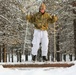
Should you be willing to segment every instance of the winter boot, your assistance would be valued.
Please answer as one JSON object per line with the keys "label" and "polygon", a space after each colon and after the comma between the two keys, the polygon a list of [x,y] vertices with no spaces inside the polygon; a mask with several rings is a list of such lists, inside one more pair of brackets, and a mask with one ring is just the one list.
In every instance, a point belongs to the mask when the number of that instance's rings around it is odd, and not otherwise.
{"label": "winter boot", "polygon": [[43,62],[47,61],[46,56],[41,57],[43,58]]}
{"label": "winter boot", "polygon": [[36,55],[32,55],[32,61],[36,61]]}

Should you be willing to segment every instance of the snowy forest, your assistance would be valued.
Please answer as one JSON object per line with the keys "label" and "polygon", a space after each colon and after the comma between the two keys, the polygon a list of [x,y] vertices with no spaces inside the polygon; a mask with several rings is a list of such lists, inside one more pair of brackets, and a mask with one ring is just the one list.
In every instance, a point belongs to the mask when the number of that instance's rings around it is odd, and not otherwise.
{"label": "snowy forest", "polygon": [[[30,55],[31,53],[31,41],[32,41],[34,25],[28,22],[25,17],[28,14],[33,14],[39,11],[39,7],[42,1],[43,2],[46,4],[46,11],[51,14],[54,14],[58,16],[58,20],[55,24],[55,28],[54,25],[54,24],[49,25],[48,33],[49,35],[49,39],[48,60],[49,60],[51,55],[52,59],[53,60],[54,60],[54,56],[57,61],[61,61],[62,59],[62,55],[68,55],[66,54],[73,56],[74,56],[74,60],[76,60],[76,27],[75,29],[76,21],[76,1],[74,0],[0,0],[0,62],[3,57],[1,56],[4,55],[4,61],[6,61],[7,54],[8,55],[13,53],[15,56],[18,52],[19,50],[20,54],[26,55]],[[41,47],[38,52],[38,56],[39,58],[41,54]],[[25,13],[22,12],[24,11]],[[3,53],[4,52],[6,53]]]}

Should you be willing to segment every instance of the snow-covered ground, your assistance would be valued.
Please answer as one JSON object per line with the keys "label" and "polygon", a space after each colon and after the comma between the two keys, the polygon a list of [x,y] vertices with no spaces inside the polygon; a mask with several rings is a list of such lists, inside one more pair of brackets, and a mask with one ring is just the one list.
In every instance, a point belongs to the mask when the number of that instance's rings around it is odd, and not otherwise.
{"label": "snow-covered ground", "polygon": [[75,65],[71,67],[64,68],[60,67],[62,68],[57,68],[53,67],[55,68],[49,67],[51,68],[47,67],[49,68],[3,68],[1,64],[0,65],[0,75],[76,75],[76,65],[76,61],[73,61],[71,62],[75,64]]}

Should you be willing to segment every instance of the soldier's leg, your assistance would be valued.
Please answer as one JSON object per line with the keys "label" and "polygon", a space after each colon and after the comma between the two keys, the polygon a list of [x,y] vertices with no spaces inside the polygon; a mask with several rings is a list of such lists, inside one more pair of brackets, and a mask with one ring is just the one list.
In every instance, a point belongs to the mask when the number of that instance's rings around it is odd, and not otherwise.
{"label": "soldier's leg", "polygon": [[43,61],[47,61],[47,57],[48,49],[48,43],[49,43],[47,31],[46,30],[43,34],[42,39],[42,53]]}
{"label": "soldier's leg", "polygon": [[40,40],[40,34],[37,29],[36,31],[35,29],[34,34],[32,44],[33,44],[32,51],[32,60],[35,61],[36,60],[37,52],[39,48]]}

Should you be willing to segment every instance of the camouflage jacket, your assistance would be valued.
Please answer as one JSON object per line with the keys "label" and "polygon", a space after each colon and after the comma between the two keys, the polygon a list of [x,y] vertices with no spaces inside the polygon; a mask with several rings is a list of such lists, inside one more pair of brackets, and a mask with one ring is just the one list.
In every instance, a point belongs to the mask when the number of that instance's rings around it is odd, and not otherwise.
{"label": "camouflage jacket", "polygon": [[45,30],[49,29],[48,28],[48,24],[50,23],[53,23],[57,21],[57,16],[53,16],[46,12],[43,14],[42,14],[39,12],[38,12],[33,15],[27,15],[26,18],[30,23],[33,23],[36,29]]}

